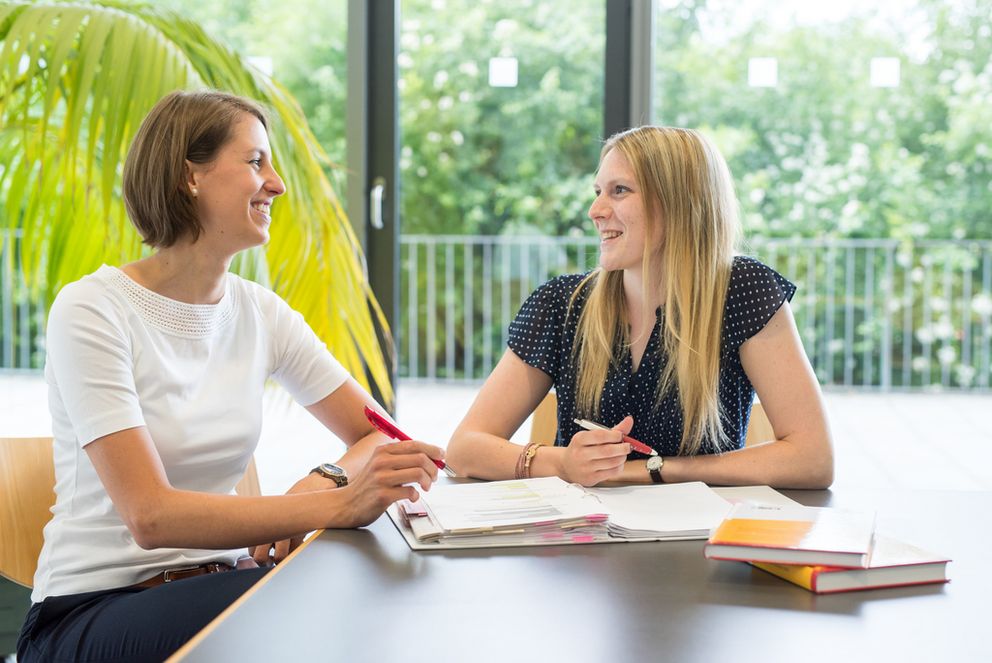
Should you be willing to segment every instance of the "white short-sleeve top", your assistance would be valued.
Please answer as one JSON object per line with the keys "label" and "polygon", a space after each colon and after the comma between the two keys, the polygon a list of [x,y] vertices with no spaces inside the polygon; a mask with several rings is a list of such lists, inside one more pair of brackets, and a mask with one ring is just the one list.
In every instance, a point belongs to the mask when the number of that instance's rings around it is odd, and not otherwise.
{"label": "white short-sleeve top", "polygon": [[33,600],[132,585],[165,569],[216,561],[235,562],[246,550],[141,549],[115,510],[83,447],[109,433],[145,425],[174,488],[229,495],[243,474],[260,437],[263,387],[270,376],[280,383],[304,406],[317,402],[341,386],[349,375],[298,313],[270,290],[228,273],[225,293],[218,304],[194,305],[171,300],[141,286],[115,267],[105,266],[60,291],[50,311],[46,336],[47,356],[45,371],[53,429],[56,501],[34,580]]}

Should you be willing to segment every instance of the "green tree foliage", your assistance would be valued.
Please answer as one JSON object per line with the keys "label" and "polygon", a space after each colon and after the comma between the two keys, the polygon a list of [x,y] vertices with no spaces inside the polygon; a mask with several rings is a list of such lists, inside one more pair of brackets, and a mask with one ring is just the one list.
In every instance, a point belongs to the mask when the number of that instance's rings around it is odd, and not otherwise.
{"label": "green tree foliage", "polygon": [[[582,226],[602,134],[604,3],[598,0],[561,3],[524,0],[410,0],[402,3],[399,68],[401,99],[402,228],[405,233],[487,234],[565,232]],[[198,21],[210,33],[244,55],[273,58],[273,74],[297,97],[314,131],[333,161],[343,163],[346,80],[346,3],[341,0],[290,0],[274,15],[268,2],[246,1],[161,0],[164,4]],[[502,56],[518,58],[519,82],[514,88],[488,86],[489,59]]]}
{"label": "green tree foliage", "polygon": [[[992,64],[992,0],[919,0],[879,9],[867,2],[845,19],[813,22],[782,20],[794,5],[764,1],[684,0],[658,3],[656,23],[655,76],[656,122],[703,128],[714,137],[732,164],[749,236],[796,237],[992,238]],[[403,198],[402,232],[460,234],[585,233],[591,179],[602,138],[603,64],[605,2],[598,0],[559,2],[524,0],[405,0],[401,5],[400,65]],[[295,94],[326,151],[340,164],[344,151],[346,3],[342,0],[287,0],[275,14],[260,0],[163,0],[191,16],[243,54],[273,56],[276,76]],[[774,89],[747,86],[747,62],[750,57],[776,57],[780,82]],[[496,56],[513,56],[519,61],[519,84],[511,89],[488,86],[488,61]],[[898,88],[871,87],[868,77],[871,57],[898,57],[902,74]]]}
{"label": "green tree foliage", "polygon": [[[462,0],[447,2],[412,1],[403,3],[400,61],[403,199],[403,232],[457,234],[564,233],[582,224],[591,189],[591,172],[597,162],[602,131],[604,20],[604,3],[599,0],[571,2],[534,2],[526,0]],[[517,87],[491,87],[488,82],[489,62],[492,57],[514,57],[520,63]]]}
{"label": "green tree foliage", "polygon": [[[992,117],[992,1],[976,0],[954,2],[922,1],[904,6],[897,21],[870,6],[839,22],[806,25],[797,22],[781,25],[781,12],[756,12],[744,24],[720,2],[683,2],[661,13],[658,32],[657,115],[660,122],[703,128],[717,138],[736,178],[749,235],[803,237],[992,238],[992,127],[986,118]],[[778,63],[778,85],[772,89],[747,86],[747,64],[751,57],[774,57]],[[872,57],[898,57],[902,76],[898,87],[872,87],[868,76]]]}
{"label": "green tree foliage", "polygon": [[346,0],[281,0],[276,10],[271,2],[256,0],[218,0],[207,2],[200,0],[159,0],[156,4],[167,7],[198,22],[207,33],[247,57],[271,59],[273,77],[290,90],[303,109],[314,134],[334,163],[343,165],[345,157],[345,102],[347,83],[346,54],[347,24]]}

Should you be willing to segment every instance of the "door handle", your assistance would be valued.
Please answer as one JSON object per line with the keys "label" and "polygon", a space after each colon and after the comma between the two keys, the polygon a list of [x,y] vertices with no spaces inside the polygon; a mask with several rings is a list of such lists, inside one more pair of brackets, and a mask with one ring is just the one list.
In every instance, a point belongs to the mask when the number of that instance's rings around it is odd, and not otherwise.
{"label": "door handle", "polygon": [[375,229],[380,230],[384,228],[382,206],[386,181],[383,177],[378,177],[373,180],[371,189],[369,195],[370,220],[371,226]]}

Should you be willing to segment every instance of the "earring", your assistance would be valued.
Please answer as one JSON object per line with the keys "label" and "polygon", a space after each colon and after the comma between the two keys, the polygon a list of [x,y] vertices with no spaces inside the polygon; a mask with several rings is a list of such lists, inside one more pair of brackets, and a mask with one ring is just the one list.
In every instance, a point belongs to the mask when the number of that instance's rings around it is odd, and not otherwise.
{"label": "earring", "polygon": [[198,189],[195,187],[191,187],[190,190],[194,198],[198,197]]}

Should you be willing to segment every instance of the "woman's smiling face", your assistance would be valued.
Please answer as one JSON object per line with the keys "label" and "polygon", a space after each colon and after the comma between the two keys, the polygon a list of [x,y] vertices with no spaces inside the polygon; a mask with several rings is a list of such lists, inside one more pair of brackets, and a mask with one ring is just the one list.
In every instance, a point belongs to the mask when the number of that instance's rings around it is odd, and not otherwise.
{"label": "woman's smiling face", "polygon": [[608,152],[602,160],[594,182],[595,199],[590,207],[588,214],[600,235],[600,267],[607,271],[622,270],[641,270],[647,233],[647,219],[643,196],[638,189],[634,173],[627,160],[617,149]]}
{"label": "woman's smiling face", "polygon": [[272,165],[270,147],[265,129],[256,117],[246,114],[232,127],[231,137],[210,164],[191,165],[191,185],[197,189],[197,205],[204,231],[203,239],[222,242],[232,253],[268,242],[272,200],[286,191],[284,183]]}

